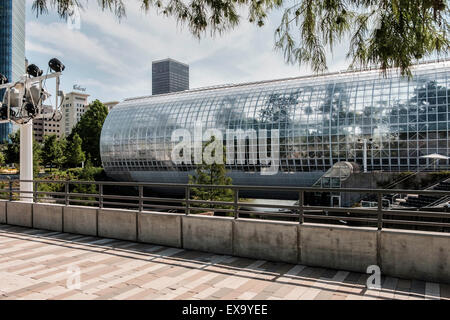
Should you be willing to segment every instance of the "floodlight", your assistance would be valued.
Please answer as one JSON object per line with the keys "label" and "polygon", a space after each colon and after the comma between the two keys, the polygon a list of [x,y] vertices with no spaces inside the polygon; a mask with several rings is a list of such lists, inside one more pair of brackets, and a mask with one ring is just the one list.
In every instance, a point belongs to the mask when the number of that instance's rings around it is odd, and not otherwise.
{"label": "floodlight", "polygon": [[36,115],[38,110],[37,109],[33,103],[29,102],[25,102],[24,106],[24,110],[26,111],[28,117],[30,117],[34,118]]}
{"label": "floodlight", "polygon": [[4,75],[0,73],[0,85],[2,85],[8,83],[8,78]]}
{"label": "floodlight", "polygon": [[15,86],[6,91],[3,98],[3,102],[5,105],[9,101],[11,109],[12,108],[20,108],[23,102],[24,88],[23,84],[18,82]]}
{"label": "floodlight", "polygon": [[54,71],[55,72],[61,72],[65,70],[65,66],[61,61],[56,58],[54,58],[49,61],[49,65],[50,69]]}
{"label": "floodlight", "polygon": [[[7,112],[7,105],[5,104],[4,103],[0,109],[0,119],[2,120],[6,120],[8,119]],[[14,110],[10,109],[10,118],[14,118],[16,116],[16,112]]]}
{"label": "floodlight", "polygon": [[27,67],[27,74],[33,77],[37,77],[42,76],[43,72],[39,67],[34,64],[32,64]]}

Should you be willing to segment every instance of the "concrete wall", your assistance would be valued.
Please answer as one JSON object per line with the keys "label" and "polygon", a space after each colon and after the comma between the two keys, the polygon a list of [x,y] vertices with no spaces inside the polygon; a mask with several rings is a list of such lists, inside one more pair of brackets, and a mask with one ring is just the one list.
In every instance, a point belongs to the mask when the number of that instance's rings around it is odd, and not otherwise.
{"label": "concrete wall", "polygon": [[135,211],[114,209],[100,209],[89,207],[63,206],[49,204],[0,201],[0,223],[4,222],[7,215],[7,224],[90,235],[105,237],[126,240],[143,242],[222,254],[324,267],[365,273],[369,265],[379,265],[383,275],[412,279],[450,283],[450,234],[386,229],[379,231],[373,228],[365,228],[311,224],[302,224],[276,221],[243,219],[236,220],[232,218],[148,212],[139,213]]}
{"label": "concrete wall", "polygon": [[7,220],[8,224],[26,227],[33,227],[32,214],[32,203],[20,202],[7,202],[6,206],[7,214]]}
{"label": "concrete wall", "polygon": [[78,234],[96,236],[97,234],[97,208],[72,206],[64,207],[63,217],[64,215],[64,231],[66,232]]}
{"label": "concrete wall", "polygon": [[139,241],[147,243],[151,243],[161,245],[175,247],[182,247],[181,221],[182,215],[178,214],[156,213],[142,212],[144,213],[139,213],[139,222],[138,227]]}
{"label": "concrete wall", "polygon": [[6,219],[6,207],[7,201],[1,200],[0,201],[0,224],[5,224],[7,222]]}
{"label": "concrete wall", "polygon": [[128,210],[108,209],[99,209],[98,216],[98,236],[103,237],[118,239],[123,240],[135,241],[137,238],[137,212]]}
{"label": "concrete wall", "polygon": [[382,273],[395,275],[401,277],[419,279],[435,282],[443,282],[450,283],[450,235],[448,234],[425,232],[418,231],[386,230],[381,233],[380,254],[381,252],[381,269]]}
{"label": "concrete wall", "polygon": [[365,273],[368,266],[377,264],[377,230],[366,228],[353,228],[337,226],[310,224],[305,224],[300,226],[299,230],[300,244],[300,262],[307,265],[316,266],[325,266],[336,269],[340,269],[361,272]]}
{"label": "concrete wall", "polygon": [[297,263],[298,259],[298,224],[296,223],[248,219],[240,219],[234,222],[234,237],[233,241],[234,255],[259,259],[265,259],[277,261],[281,261],[291,263]]}
{"label": "concrete wall", "polygon": [[46,204],[34,203],[33,206],[33,227],[35,228],[54,231],[63,231],[63,210],[64,206],[56,204]]}
{"label": "concrete wall", "polygon": [[183,234],[183,247],[189,249],[230,255],[233,253],[232,236],[232,230],[233,218],[208,216],[199,216],[191,215],[191,216],[182,216]]}

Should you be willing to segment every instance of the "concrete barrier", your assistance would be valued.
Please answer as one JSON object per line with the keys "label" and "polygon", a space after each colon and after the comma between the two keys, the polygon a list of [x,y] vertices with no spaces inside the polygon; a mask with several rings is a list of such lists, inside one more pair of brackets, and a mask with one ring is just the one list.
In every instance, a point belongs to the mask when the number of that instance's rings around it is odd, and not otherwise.
{"label": "concrete barrier", "polygon": [[97,208],[87,207],[67,206],[63,208],[64,232],[86,235],[97,236]]}
{"label": "concrete barrier", "polygon": [[307,224],[299,225],[300,247],[300,259],[299,263],[312,266],[319,266],[329,268],[340,269],[365,273],[368,266],[377,264],[377,230],[363,227],[357,228],[338,226]]}
{"label": "concrete barrier", "polygon": [[184,248],[188,249],[231,255],[232,253],[232,228],[233,218],[208,216],[199,216],[191,215],[189,216],[182,216],[183,246]]}
{"label": "concrete barrier", "polygon": [[234,255],[251,258],[285,262],[292,263],[297,263],[298,259],[298,223],[261,220],[240,219],[234,222],[234,236],[233,241]]}
{"label": "concrete barrier", "polygon": [[7,214],[7,218],[8,224],[26,227],[32,227],[32,203],[22,202],[7,202],[6,206]]}
{"label": "concrete barrier", "polygon": [[386,229],[379,231],[373,228],[339,226],[335,225],[303,224],[265,220],[242,219],[234,220],[233,218],[146,212],[139,213],[135,211],[116,209],[100,209],[89,207],[65,206],[48,204],[0,201],[0,223],[5,222],[12,225],[91,235],[124,240],[145,242],[174,247],[266,260],[278,261],[345,270],[365,273],[369,265],[379,265],[383,275],[410,279],[438,282],[450,283],[450,234],[404,230]]}
{"label": "concrete barrier", "polygon": [[450,234],[416,231],[392,230],[383,230],[381,234],[380,254],[381,258],[381,271],[383,274],[392,275],[409,279],[416,279],[434,282],[443,282],[450,283]]}
{"label": "concrete barrier", "polygon": [[5,224],[7,223],[6,218],[6,205],[7,201],[4,201],[0,200],[0,224]]}
{"label": "concrete barrier", "polygon": [[63,231],[63,206],[56,204],[51,204],[33,203],[33,227],[35,228],[54,231]]}
{"label": "concrete barrier", "polygon": [[123,240],[135,241],[137,238],[137,223],[136,225],[137,212],[128,210],[112,209],[99,209],[98,216],[98,235],[101,237],[111,238]]}
{"label": "concrete barrier", "polygon": [[174,247],[182,247],[181,234],[181,215],[179,214],[144,212],[139,214],[139,220],[138,229],[139,241],[149,243]]}

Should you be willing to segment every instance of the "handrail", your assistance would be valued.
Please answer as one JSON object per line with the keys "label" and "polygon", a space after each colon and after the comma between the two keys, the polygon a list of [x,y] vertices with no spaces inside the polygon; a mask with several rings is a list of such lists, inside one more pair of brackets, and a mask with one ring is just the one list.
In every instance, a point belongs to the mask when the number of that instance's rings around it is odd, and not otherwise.
{"label": "handrail", "polygon": [[444,202],[445,201],[449,200],[450,196],[444,196],[431,203],[423,207],[424,208],[431,208],[436,206]]}
{"label": "handrail", "polygon": [[[431,211],[394,210],[383,207],[382,202],[383,195],[395,193],[410,193],[426,195],[438,195],[442,198],[450,196],[450,191],[438,190],[371,189],[349,188],[327,188],[305,187],[230,185],[207,185],[139,182],[87,181],[35,180],[10,180],[9,188],[0,189],[0,198],[2,194],[8,201],[18,200],[19,196],[35,202],[47,201],[67,205],[73,204],[113,208],[117,207],[141,211],[148,210],[173,210],[186,215],[196,214],[200,211],[210,211],[230,215],[237,219],[243,216],[261,218],[259,217],[284,218],[295,221],[302,224],[306,222],[323,223],[346,221],[351,221],[355,223],[362,223],[366,226],[373,226],[380,230],[388,225],[402,225],[413,228],[424,227],[435,227],[439,231],[450,232],[450,213]],[[320,206],[309,205],[305,201],[305,194],[318,192],[363,193],[376,195],[378,200],[378,206],[373,208],[355,208]],[[289,192],[297,194],[297,201],[293,205],[254,203],[242,201],[242,190]],[[233,191],[233,198],[229,201],[220,201],[200,199],[192,197],[194,188],[212,189],[229,189]],[[172,195],[166,198],[145,195],[144,188],[150,189],[163,187],[170,189],[184,190],[184,195],[177,198]],[[137,191],[138,195],[117,195],[105,192],[107,186],[132,187]],[[13,181],[20,182],[31,182],[36,187],[34,191],[23,191],[18,188],[13,188]],[[71,192],[71,186],[96,185],[95,192]],[[38,189],[41,184],[54,184],[60,186],[60,190],[52,191],[43,191]],[[280,209],[279,212],[260,210],[262,208]],[[406,219],[399,220],[394,218],[399,216]],[[438,219],[438,221],[428,221],[431,219]]]}
{"label": "handrail", "polygon": [[301,191],[312,192],[343,192],[376,193],[389,194],[393,192],[398,193],[431,194],[430,195],[436,194],[439,195],[449,195],[450,191],[438,190],[419,190],[397,189],[375,189],[353,188],[330,188],[308,187],[273,186],[247,185],[211,185],[191,184],[169,183],[134,182],[99,181],[75,181],[53,180],[18,180],[20,179],[14,181],[22,182],[45,183],[76,184],[82,184],[118,186],[126,186],[137,187],[141,186],[146,187],[182,187],[212,189],[250,190],[267,191],[273,191],[273,190],[289,192],[297,192]]}

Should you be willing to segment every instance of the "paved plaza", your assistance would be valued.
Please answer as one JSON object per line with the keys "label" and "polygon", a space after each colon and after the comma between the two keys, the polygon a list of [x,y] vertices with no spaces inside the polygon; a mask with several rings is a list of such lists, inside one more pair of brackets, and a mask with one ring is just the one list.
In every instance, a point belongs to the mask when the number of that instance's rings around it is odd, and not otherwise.
{"label": "paved plaza", "polygon": [[0,299],[215,299],[285,299],[334,299],[338,300],[351,299],[450,299],[450,285],[387,277],[382,277],[382,290],[368,290],[365,285],[368,275],[359,273],[241,258],[110,239],[0,225]]}

